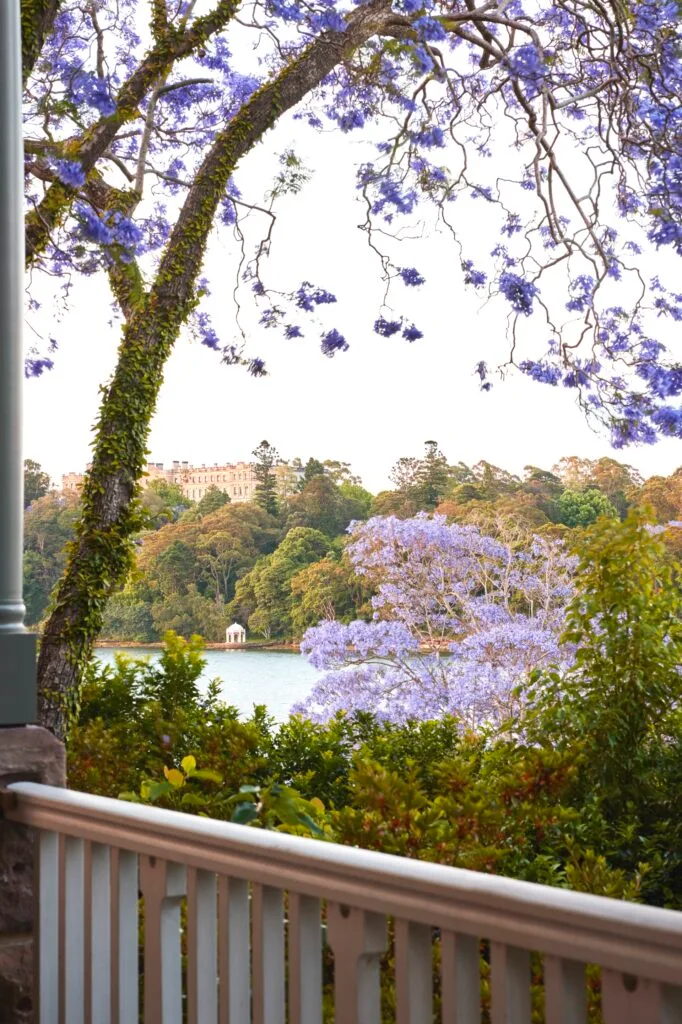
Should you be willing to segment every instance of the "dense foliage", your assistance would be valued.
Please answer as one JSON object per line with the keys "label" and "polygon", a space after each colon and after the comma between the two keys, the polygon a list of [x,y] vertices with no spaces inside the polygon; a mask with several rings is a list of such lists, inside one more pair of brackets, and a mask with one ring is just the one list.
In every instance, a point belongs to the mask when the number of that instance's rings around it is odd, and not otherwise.
{"label": "dense foliage", "polygon": [[[295,460],[264,468],[265,502],[271,504],[275,477],[276,513],[268,513],[261,502],[230,505],[225,493],[213,488],[196,504],[184,496],[179,486],[160,480],[150,481],[141,496],[147,522],[136,538],[135,570],[124,587],[110,598],[104,613],[102,637],[123,642],[158,642],[168,628],[187,638],[196,633],[213,643],[223,641],[225,628],[234,618],[246,625],[253,640],[296,640],[320,621],[370,619],[373,590],[366,578],[357,574],[347,554],[349,523],[379,516],[409,517],[435,509],[452,524],[476,527],[484,535],[516,548],[528,543],[530,534],[542,535],[544,543],[562,535],[570,548],[572,531],[589,525],[601,514],[623,517],[631,506],[651,505],[659,522],[682,519],[682,474],[651,478],[645,482],[633,468],[608,457],[596,460],[565,458],[551,471],[528,466],[521,477],[485,462],[472,466],[450,463],[434,442],[427,442],[423,458],[401,458],[390,473],[396,489],[371,496],[347,463],[334,460]],[[35,502],[26,514],[25,591],[30,625],[40,622],[65,561],[64,544],[70,539],[78,508],[75,494],[53,494]],[[287,566],[278,586],[283,589],[282,605],[275,617],[267,611],[270,584],[255,586],[269,564],[290,531],[298,527],[324,533],[326,542],[312,561],[289,560],[285,549],[276,564]],[[665,537],[670,547],[679,544],[673,532]],[[266,457],[270,459],[272,446],[263,442]]]}
{"label": "dense foliage", "polygon": [[163,659],[155,664],[118,658],[114,667],[90,666],[80,718],[68,745],[70,782],[74,787],[115,796],[122,791],[171,806],[228,818],[249,798],[244,785],[281,802],[283,785],[287,801],[313,821],[286,821],[287,807],[254,824],[273,824],[310,834],[314,824],[330,840],[577,889],[682,908],[682,836],[676,808],[682,783],[681,679],[677,669],[682,651],[679,596],[671,583],[668,551],[640,516],[631,516],[624,526],[604,522],[594,529],[585,547],[564,641],[577,649],[572,669],[540,673],[505,727],[468,729],[452,714],[433,721],[382,722],[368,712],[336,716],[324,725],[295,716],[276,728],[261,707],[245,722],[219,700],[215,686],[199,685],[202,662],[198,639],[188,643],[168,634]]}
{"label": "dense foliage", "polygon": [[[427,285],[419,268],[404,265],[397,246],[403,218],[422,216],[453,234],[463,285],[484,293],[508,320],[508,362],[540,384],[571,388],[587,414],[607,425],[616,446],[682,434],[682,374],[667,352],[666,320],[680,321],[682,300],[671,284],[649,273],[653,247],[680,253],[679,4],[649,0],[474,3],[455,0],[346,0],[189,3],[125,0],[115,4],[22,0],[27,265],[65,297],[73,274],[106,273],[123,327],[116,366],[103,392],[76,535],[46,623],[39,658],[39,712],[42,723],[63,736],[77,704],[82,671],[101,626],[106,603],[131,570],[132,539],[140,527],[139,491],[149,431],[168,356],[185,326],[227,363],[245,363],[256,377],[266,371],[261,357],[245,350],[236,316],[234,337],[220,341],[206,304],[211,282],[201,276],[211,234],[232,231],[235,311],[245,292],[260,305],[260,327],[280,330],[290,344],[312,330],[325,357],[349,349],[343,328],[325,319],[337,299],[326,283],[267,280],[266,265],[280,196],[300,193],[308,176],[294,147],[280,153],[266,197],[243,195],[235,176],[268,132],[291,111],[303,134],[332,127],[364,136],[356,187],[367,212],[363,228],[386,288],[373,325],[378,336],[414,343],[424,335],[408,313],[394,314],[387,298]],[[28,375],[50,367],[58,339],[51,337],[25,363]],[[471,354],[483,391],[493,386],[484,353]],[[261,237],[246,237],[243,218],[258,213],[264,218]],[[494,155],[504,153],[504,177]]]}

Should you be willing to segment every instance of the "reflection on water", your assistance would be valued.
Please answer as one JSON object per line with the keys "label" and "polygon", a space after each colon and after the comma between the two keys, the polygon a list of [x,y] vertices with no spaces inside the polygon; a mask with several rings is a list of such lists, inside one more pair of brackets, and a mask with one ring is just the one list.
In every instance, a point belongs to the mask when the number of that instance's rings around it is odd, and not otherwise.
{"label": "reflection on water", "polygon": [[[204,689],[209,680],[217,677],[221,682],[221,696],[224,701],[237,707],[242,715],[248,715],[255,704],[264,704],[277,721],[285,720],[292,706],[306,697],[320,673],[310,665],[304,657],[296,652],[274,651],[207,650],[202,653],[207,663],[199,683],[200,689]],[[95,656],[101,663],[112,663],[115,653],[125,653],[132,657],[148,657],[155,661],[162,652],[157,648],[122,648],[96,648]]]}

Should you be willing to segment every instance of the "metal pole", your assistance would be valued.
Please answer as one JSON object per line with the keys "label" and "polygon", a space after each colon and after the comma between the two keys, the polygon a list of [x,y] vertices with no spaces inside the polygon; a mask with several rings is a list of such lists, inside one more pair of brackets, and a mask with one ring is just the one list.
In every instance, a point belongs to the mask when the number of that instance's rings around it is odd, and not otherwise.
{"label": "metal pole", "polygon": [[22,397],[24,359],[22,338],[24,273],[23,170],[20,0],[0,0],[0,725],[21,725],[36,721],[35,637],[27,632],[24,625],[25,608],[22,595],[23,521]]}

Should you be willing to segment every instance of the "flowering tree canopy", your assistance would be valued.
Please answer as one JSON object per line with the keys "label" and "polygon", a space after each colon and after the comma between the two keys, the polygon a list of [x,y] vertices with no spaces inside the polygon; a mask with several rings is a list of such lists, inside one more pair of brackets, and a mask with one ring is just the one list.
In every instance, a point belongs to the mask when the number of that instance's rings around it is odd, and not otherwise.
{"label": "flowering tree canopy", "polygon": [[[648,268],[656,250],[682,252],[682,179],[678,5],[667,0],[249,0],[22,0],[26,131],[27,263],[68,283],[74,273],[106,272],[124,322],[118,366],[104,393],[90,476],[83,490],[83,520],[42,645],[39,673],[56,695],[74,688],[77,670],[98,628],[104,601],[128,566],[127,542],[136,525],[133,500],[144,463],[145,444],[166,358],[185,323],[227,363],[244,362],[256,376],[265,370],[263,361],[240,342],[222,343],[201,300],[211,286],[200,274],[211,231],[231,231],[244,246],[237,284],[261,304],[262,326],[280,330],[289,343],[314,328],[324,355],[333,356],[349,348],[342,326],[314,327],[318,310],[337,301],[327,282],[303,282],[288,295],[277,295],[268,285],[266,263],[279,195],[299,191],[306,174],[294,152],[283,153],[267,200],[250,196],[239,172],[242,160],[287,111],[310,130],[365,134],[376,150],[357,170],[357,187],[366,209],[365,231],[392,303],[407,301],[411,289],[429,285],[419,268],[396,264],[386,235],[400,230],[400,222],[427,208],[452,234],[464,284],[497,302],[508,323],[509,363],[545,385],[571,387],[589,414],[608,423],[616,445],[682,434],[682,369],[666,352],[663,320],[682,318],[682,298]],[[373,328],[383,336],[416,343],[423,333],[409,315],[379,308]],[[466,234],[472,219],[491,215],[497,242],[490,251]],[[262,215],[265,233],[252,252],[247,248],[243,217]],[[56,698],[42,702],[43,721],[60,732],[66,720]],[[36,350],[27,361],[27,373],[39,374],[51,364],[51,352]],[[491,388],[489,367],[479,353],[473,363],[484,390]]]}
{"label": "flowering tree canopy", "polygon": [[513,709],[512,690],[523,683],[533,669],[565,661],[571,654],[558,644],[565,606],[572,593],[571,577],[578,561],[567,554],[561,542],[535,537],[522,549],[483,534],[474,526],[449,525],[444,516],[419,515],[412,519],[378,517],[352,527],[348,555],[356,573],[375,587],[373,622],[325,622],[307,631],[300,646],[314,666],[327,671],[304,704],[295,709],[322,721],[339,711],[367,710],[394,721],[437,718],[450,713],[471,727],[505,718]]}
{"label": "flowering tree canopy", "polygon": [[[293,107],[314,132],[328,125],[376,139],[377,159],[358,168],[357,186],[367,202],[367,233],[378,250],[374,226],[384,229],[413,214],[421,200],[434,205],[457,239],[469,204],[496,206],[501,240],[489,254],[459,248],[464,282],[498,296],[510,314],[510,333],[522,341],[529,315],[543,321],[532,350],[521,361],[513,348],[509,358],[535,380],[577,389],[590,412],[608,418],[617,444],[682,432],[680,410],[669,402],[680,395],[682,375],[677,365],[668,366],[657,328],[659,315],[682,318],[682,298],[646,272],[643,243],[682,253],[681,71],[678,6],[665,0],[581,1],[366,0],[355,4],[344,0],[197,3],[88,0],[62,3],[27,85],[27,258],[58,274],[119,264],[118,299],[129,310],[133,288],[155,280],[150,299],[170,273],[186,272],[177,294],[202,340],[230,362],[242,356],[233,345],[223,347],[199,300],[211,284],[198,278],[208,234],[214,224],[235,231],[256,201],[233,176],[241,159],[284,112]],[[295,292],[274,302],[262,273],[270,233],[254,254],[245,254],[243,274],[262,306],[262,324],[279,326],[290,340],[304,333],[306,316],[336,297],[327,289],[304,281]],[[393,289],[425,284],[417,268],[396,266],[380,252],[380,270]],[[422,334],[408,319],[383,312],[373,325],[379,334],[415,340]],[[277,171],[276,193],[298,188],[302,171],[293,153],[286,153]],[[332,327],[319,340],[328,356],[348,346],[341,330]],[[195,261],[182,269],[173,253],[182,235]],[[47,363],[39,358],[29,362],[29,372],[39,372]],[[253,37],[259,44],[259,59],[248,59]],[[250,370],[261,373],[263,364],[251,353]],[[487,367],[478,363],[484,386],[490,383]]]}

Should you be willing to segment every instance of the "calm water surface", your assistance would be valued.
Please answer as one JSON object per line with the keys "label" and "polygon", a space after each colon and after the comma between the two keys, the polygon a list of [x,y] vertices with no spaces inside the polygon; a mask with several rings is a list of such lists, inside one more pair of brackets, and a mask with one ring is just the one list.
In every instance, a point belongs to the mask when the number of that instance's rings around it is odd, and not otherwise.
{"label": "calm water surface", "polygon": [[[307,696],[320,674],[303,656],[295,652],[266,651],[207,650],[202,653],[207,663],[199,683],[200,689],[204,690],[210,679],[217,678],[221,681],[221,696],[224,701],[237,707],[242,715],[248,715],[255,704],[265,704],[277,721],[284,721],[293,705]],[[96,648],[96,659],[105,664],[113,663],[114,653],[124,653],[135,658],[147,657],[155,661],[161,656],[161,650],[157,648],[127,648],[123,646],[115,648]]]}

